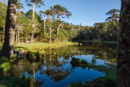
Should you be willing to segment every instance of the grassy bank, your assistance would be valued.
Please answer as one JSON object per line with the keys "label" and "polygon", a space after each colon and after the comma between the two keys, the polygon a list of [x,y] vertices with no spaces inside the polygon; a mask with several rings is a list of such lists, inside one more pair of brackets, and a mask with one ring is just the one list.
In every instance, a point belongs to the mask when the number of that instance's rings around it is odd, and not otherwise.
{"label": "grassy bank", "polygon": [[70,42],[66,42],[62,43],[64,42],[56,43],[48,44],[50,43],[43,43],[39,42],[37,43],[31,43],[33,44],[29,43],[28,44],[24,43],[21,43],[18,47],[16,44],[14,48],[16,49],[20,49],[23,50],[21,49],[26,50],[41,50],[49,48],[57,48],[69,45],[77,45],[77,43]]}

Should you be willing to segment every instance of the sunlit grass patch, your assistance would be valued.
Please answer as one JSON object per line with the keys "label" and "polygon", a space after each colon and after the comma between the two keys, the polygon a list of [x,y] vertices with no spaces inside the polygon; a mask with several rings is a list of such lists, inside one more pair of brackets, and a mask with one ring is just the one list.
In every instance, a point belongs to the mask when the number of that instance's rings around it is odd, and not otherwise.
{"label": "sunlit grass patch", "polygon": [[57,48],[62,47],[68,45],[76,45],[76,43],[69,42],[63,43],[54,43],[50,44],[48,43],[44,43],[38,42],[40,43],[33,43],[32,44],[30,43],[25,44],[27,43],[20,44],[20,46],[16,46],[15,44],[15,50],[21,51],[22,50],[36,51],[38,50],[41,51],[45,49],[46,48]]}

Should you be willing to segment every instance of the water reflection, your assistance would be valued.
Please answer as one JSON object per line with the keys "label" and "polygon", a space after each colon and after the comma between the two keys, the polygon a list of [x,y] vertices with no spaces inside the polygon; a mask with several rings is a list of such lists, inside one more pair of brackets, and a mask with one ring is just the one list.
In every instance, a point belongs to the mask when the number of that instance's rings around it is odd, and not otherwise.
{"label": "water reflection", "polygon": [[[88,43],[90,44],[85,44],[85,46],[68,46],[55,49],[50,48],[45,50],[45,54],[41,55],[38,55],[38,53],[35,57],[32,53],[27,53],[27,57],[17,63],[13,64],[13,74],[19,76],[17,77],[27,76],[30,80],[31,87],[66,87],[71,83],[76,81],[80,81],[83,83],[85,83],[87,81],[94,81],[94,79],[97,79],[101,77],[106,77],[107,74],[108,78],[111,74],[111,72],[113,72],[117,69],[115,69],[116,61],[116,45],[114,44],[94,44]],[[75,66],[70,63],[72,60],[72,58],[80,59],[81,60],[85,60],[89,65],[85,67]]]}

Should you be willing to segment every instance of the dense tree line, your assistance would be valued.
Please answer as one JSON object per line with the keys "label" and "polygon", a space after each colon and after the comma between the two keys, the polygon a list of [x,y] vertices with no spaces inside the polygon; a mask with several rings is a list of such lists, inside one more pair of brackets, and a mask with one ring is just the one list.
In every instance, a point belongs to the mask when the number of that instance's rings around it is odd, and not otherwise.
{"label": "dense tree line", "polygon": [[100,23],[95,23],[93,26],[85,27],[78,31],[80,32],[78,34],[75,39],[74,37],[74,40],[80,40],[89,41],[87,40],[92,41],[117,41],[119,33],[119,20],[118,22],[119,18],[119,10],[115,9],[113,9],[111,10],[105,14],[108,15],[108,19],[107,17],[106,22]]}
{"label": "dense tree line", "polygon": [[[16,13],[15,11],[16,15],[17,16],[13,15],[13,20],[7,19],[6,12],[8,13],[6,4],[4,3],[0,3],[1,7],[3,7],[4,8],[0,8],[1,9],[0,11],[4,14],[0,14],[0,19],[1,17],[0,24],[0,29],[1,33],[0,38],[1,42],[9,37],[5,35],[9,35],[13,36],[15,36],[10,38],[10,39],[5,45],[9,42],[9,43],[8,47],[10,44],[11,46],[10,41],[12,41],[12,46],[7,48],[7,50],[13,46],[14,42],[18,44],[18,46],[20,42],[31,43],[32,43],[35,41],[46,42],[50,43],[55,42],[76,41],[82,40],[83,41],[117,41],[118,36],[119,32],[119,10],[115,9],[113,9],[106,13],[107,16],[108,14],[108,19],[107,17],[106,22],[100,23],[96,23],[92,26],[88,26],[76,25],[68,23],[64,21],[62,21],[62,18],[67,17],[67,18],[71,16],[72,15],[71,12],[66,9],[66,8],[59,5],[55,5],[44,11],[41,10],[39,13],[35,12],[35,5],[39,6],[44,5],[44,2],[41,0],[36,1],[34,0],[26,0],[26,2],[28,6],[32,6],[32,9],[31,9],[25,13],[20,10],[24,8],[20,0],[18,0],[16,3]],[[5,24],[5,19],[11,21],[10,23],[13,24],[11,22],[15,21],[14,27],[12,26],[11,25],[9,30],[15,28],[15,31],[9,33],[11,34],[4,34],[5,31],[6,33]],[[9,25],[8,22],[6,24],[7,25]],[[11,10],[15,10],[13,9],[8,9]],[[3,46],[3,47],[7,47],[8,46]],[[15,0],[11,0],[14,1],[15,3]],[[4,40],[4,36],[5,36],[5,38]],[[8,3],[9,4],[11,1]]]}
{"label": "dense tree line", "polygon": [[[19,10],[24,7],[22,7],[22,3],[18,2],[20,1],[18,0],[17,6],[16,21],[15,38],[15,42],[19,44],[21,40],[21,42],[26,42],[26,43],[30,42],[32,43],[35,39],[35,41],[50,42],[70,41],[77,41],[82,40],[86,41],[90,40],[107,41],[117,41],[119,29],[119,25],[118,21],[119,15],[118,10],[114,9],[113,9],[106,13],[106,14],[110,16],[106,19],[107,21],[103,23],[96,23],[92,26],[73,25],[63,21],[61,21],[62,18],[66,16],[67,17],[71,16],[71,14],[66,8],[59,5],[56,5],[51,7],[45,11],[40,10],[40,14],[36,13],[33,8],[31,11],[31,9],[27,12],[25,13]],[[1,24],[0,26],[1,28],[1,36],[0,40],[3,41],[4,33],[5,18],[6,10],[6,5],[2,3],[0,3],[1,6],[3,10],[0,10],[2,14],[1,13],[0,18],[4,18],[0,20]],[[27,4],[30,6],[34,6],[32,5],[36,3],[30,4],[33,3],[27,0],[28,2]],[[43,4],[43,2],[38,4],[38,2],[37,1],[36,5]]]}

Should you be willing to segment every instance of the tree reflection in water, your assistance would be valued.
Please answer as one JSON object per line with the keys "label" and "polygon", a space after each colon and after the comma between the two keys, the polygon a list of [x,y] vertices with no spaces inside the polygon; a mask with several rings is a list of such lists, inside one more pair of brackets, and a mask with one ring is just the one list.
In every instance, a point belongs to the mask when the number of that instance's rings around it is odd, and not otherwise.
{"label": "tree reflection in water", "polygon": [[[60,87],[63,83],[61,82],[64,82],[66,86],[70,84],[74,79],[72,79],[72,77],[76,71],[77,67],[76,67],[69,62],[72,60],[72,57],[76,57],[76,56],[88,62],[88,59],[90,60],[89,66],[87,66],[87,69],[80,69],[81,70],[92,70],[93,72],[96,71],[95,74],[96,76],[97,71],[101,73],[104,72],[105,72],[105,74],[109,76],[112,75],[112,76],[114,75],[110,73],[114,71],[116,63],[116,44],[96,44],[86,43],[85,46],[68,46],[55,49],[50,48],[45,50],[45,54],[39,55],[41,54],[28,52],[27,55],[28,56],[17,63],[14,63],[12,64],[13,68],[11,72],[13,75],[11,76],[16,76],[22,78],[22,76],[25,76],[31,80],[27,80],[30,85],[27,86],[36,87],[34,86],[38,87],[46,85],[47,86],[48,81],[55,83],[58,82],[60,85],[60,86],[55,85],[57,86],[55,87]],[[80,74],[85,76],[88,73],[82,73],[79,71],[77,71],[81,73],[79,73],[79,77],[80,79]],[[93,78],[95,79],[98,77],[100,77],[100,75]],[[105,62],[101,65],[100,65],[101,63],[99,62]],[[70,77],[70,81],[66,80]],[[84,82],[84,80],[82,81],[81,79],[81,82]],[[87,58],[89,57],[87,56],[91,57],[91,58]],[[88,79],[90,82],[91,80]],[[88,71],[83,71],[86,72]],[[78,67],[80,67],[79,65]],[[106,67],[107,65],[107,69]],[[86,80],[87,81],[87,77]],[[84,58],[81,58],[82,57]],[[76,81],[76,78],[75,80]]]}

